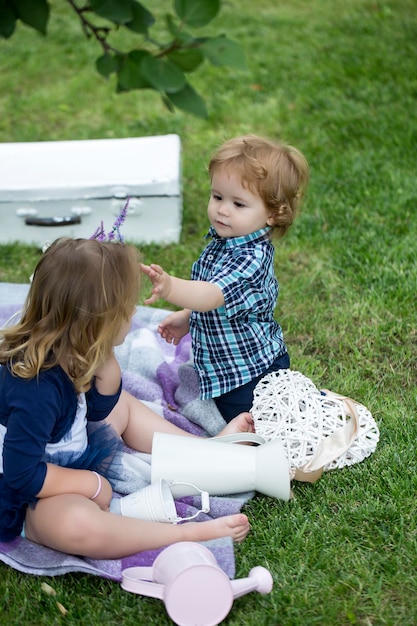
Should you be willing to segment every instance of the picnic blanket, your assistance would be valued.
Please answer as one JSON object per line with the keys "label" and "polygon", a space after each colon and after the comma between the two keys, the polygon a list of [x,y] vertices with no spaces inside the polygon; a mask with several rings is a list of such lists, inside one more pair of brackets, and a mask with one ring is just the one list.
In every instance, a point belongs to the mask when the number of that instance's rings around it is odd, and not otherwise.
{"label": "picnic blanket", "polygon": [[[189,336],[184,337],[177,347],[168,344],[157,334],[157,324],[168,312],[160,309],[139,306],[134,316],[131,328],[123,345],[116,348],[116,354],[122,369],[123,387],[160,415],[191,433],[203,436],[213,436],[226,425],[212,400],[204,401],[199,399],[198,381],[191,362],[191,344]],[[33,543],[24,538],[19,537],[8,543],[0,543],[0,560],[21,572],[38,575],[53,576],[77,571],[91,574],[121,582],[123,568],[135,566],[150,566],[161,550],[146,551],[122,559],[110,560],[93,560],[62,553]],[[150,482],[151,454],[136,454],[124,447],[122,454],[131,460],[134,471],[118,477],[115,489],[122,495],[144,487]],[[0,283],[0,327],[22,307],[29,285]],[[210,497],[210,513],[200,513],[196,521],[237,513],[253,494],[248,493],[232,496]],[[231,579],[235,574],[235,566],[233,542],[229,537],[203,543],[211,550],[221,567]],[[199,510],[199,497],[189,496],[176,500],[177,514],[181,517],[191,516]]]}

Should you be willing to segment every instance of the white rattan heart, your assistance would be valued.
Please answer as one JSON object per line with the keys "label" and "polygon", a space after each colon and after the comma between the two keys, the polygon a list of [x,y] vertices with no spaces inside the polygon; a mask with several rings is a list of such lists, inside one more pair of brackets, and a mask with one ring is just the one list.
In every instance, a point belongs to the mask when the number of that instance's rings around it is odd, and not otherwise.
{"label": "white rattan heart", "polygon": [[[251,410],[254,420],[256,432],[267,441],[278,437],[283,442],[291,468],[301,468],[312,459],[321,441],[339,428],[345,426],[350,419],[346,405],[342,398],[330,392],[326,395],[319,391],[311,380],[299,372],[287,369],[274,372],[264,377],[255,387],[253,406]],[[364,405],[354,402],[358,419],[358,429],[354,440],[348,450],[324,466],[324,471],[351,465],[360,462],[373,453],[379,440],[379,430],[369,410]]]}

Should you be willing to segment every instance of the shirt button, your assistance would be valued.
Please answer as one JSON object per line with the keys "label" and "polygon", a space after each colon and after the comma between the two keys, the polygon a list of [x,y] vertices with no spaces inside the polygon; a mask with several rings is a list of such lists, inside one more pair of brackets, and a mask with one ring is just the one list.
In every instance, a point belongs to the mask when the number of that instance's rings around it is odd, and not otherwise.
{"label": "shirt button", "polygon": [[213,257],[214,258],[212,254],[209,254],[207,257],[207,259],[211,261],[212,259],[213,261]]}

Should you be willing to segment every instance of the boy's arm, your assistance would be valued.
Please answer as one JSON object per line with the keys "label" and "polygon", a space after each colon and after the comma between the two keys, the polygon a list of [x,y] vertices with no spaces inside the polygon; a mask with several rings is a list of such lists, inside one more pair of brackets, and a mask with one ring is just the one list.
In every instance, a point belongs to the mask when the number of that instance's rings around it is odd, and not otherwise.
{"label": "boy's arm", "polygon": [[174,305],[188,309],[202,312],[215,309],[224,305],[224,298],[221,289],[216,285],[212,283],[201,281],[195,281],[182,279],[168,275],[160,266],[153,264],[149,266],[142,264],[141,266],[142,270],[150,279],[153,285],[152,296],[145,301],[145,304],[152,304],[161,298]]}

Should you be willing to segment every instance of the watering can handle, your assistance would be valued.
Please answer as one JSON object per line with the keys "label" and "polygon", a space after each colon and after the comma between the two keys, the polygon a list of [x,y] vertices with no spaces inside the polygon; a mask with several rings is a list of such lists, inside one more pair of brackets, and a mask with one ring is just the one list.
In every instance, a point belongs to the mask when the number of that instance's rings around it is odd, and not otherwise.
{"label": "watering can handle", "polygon": [[266,443],[266,440],[261,436],[257,434],[253,433],[238,433],[234,434],[226,435],[210,438],[211,441],[216,441],[228,443],[238,443],[242,442],[251,443],[255,443],[260,445]]}
{"label": "watering can handle", "polygon": [[201,491],[201,502],[202,512],[206,513],[210,511],[210,507],[209,494],[207,491]]}
{"label": "watering can handle", "polygon": [[186,520],[189,521],[195,518],[201,513],[208,513],[210,510],[210,506],[209,493],[206,491],[200,489],[195,485],[191,483],[178,481],[169,481],[169,486],[181,485],[185,485],[189,486],[193,488],[200,494],[201,498],[201,509],[199,510],[193,515],[184,518],[178,517],[175,519],[175,523]]}
{"label": "watering can handle", "polygon": [[121,586],[124,590],[129,592],[159,599],[163,599],[164,595],[164,585],[158,583],[152,582],[153,568],[151,567],[131,567],[122,571],[122,579]]}

